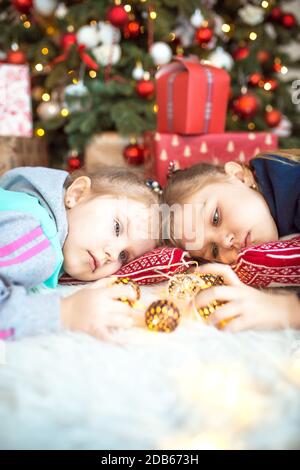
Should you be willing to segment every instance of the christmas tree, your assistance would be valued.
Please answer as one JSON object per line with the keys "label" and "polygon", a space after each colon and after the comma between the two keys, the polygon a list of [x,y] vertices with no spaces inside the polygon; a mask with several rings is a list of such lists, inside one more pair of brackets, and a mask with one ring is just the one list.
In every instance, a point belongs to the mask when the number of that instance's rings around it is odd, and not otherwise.
{"label": "christmas tree", "polygon": [[108,130],[116,130],[122,135],[138,136],[147,130],[155,129],[157,106],[155,100],[154,76],[158,68],[172,60],[172,55],[194,55],[217,66],[226,68],[231,75],[232,89],[228,110],[226,130],[271,130],[279,135],[281,147],[299,147],[300,121],[292,95],[292,80],[287,80],[286,75],[290,68],[299,66],[299,62],[292,61],[282,48],[298,37],[300,29],[295,17],[288,9],[288,1],[271,0],[130,0],[122,2],[118,0],[74,0],[59,2],[55,0],[2,0],[0,7],[0,60],[13,64],[29,63],[32,77],[32,94],[34,109],[34,122],[36,135],[48,138],[53,153],[62,156],[69,149],[81,152],[93,134]]}

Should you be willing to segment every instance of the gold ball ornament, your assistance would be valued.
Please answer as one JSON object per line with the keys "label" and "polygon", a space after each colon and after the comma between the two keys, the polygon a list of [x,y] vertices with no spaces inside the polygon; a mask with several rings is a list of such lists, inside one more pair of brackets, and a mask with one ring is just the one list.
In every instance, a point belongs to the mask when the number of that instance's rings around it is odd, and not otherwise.
{"label": "gold ball ornament", "polygon": [[134,300],[130,299],[126,296],[119,297],[118,300],[125,303],[129,304],[132,307],[134,307],[136,302],[140,299],[141,293],[139,285],[134,281],[129,278],[120,278],[113,282],[114,285],[122,284],[123,285],[130,285],[134,290],[135,294],[135,298]]}
{"label": "gold ball ornament", "polygon": [[[190,300],[196,296],[201,290],[206,289],[210,287],[218,285],[222,285],[224,281],[222,276],[218,276],[211,274],[202,274],[195,272],[196,273],[184,274],[179,274],[172,277],[168,284],[168,291],[170,295],[178,299]],[[197,308],[197,312],[201,317],[205,319],[209,317],[215,310],[223,304],[215,299],[214,301],[206,306],[201,308]]]}
{"label": "gold ball ornament", "polygon": [[169,333],[175,330],[179,324],[180,318],[180,314],[179,310],[176,305],[172,302],[168,300],[159,300],[152,303],[148,308],[145,313],[145,318],[146,324],[149,330],[159,332],[164,332]]}

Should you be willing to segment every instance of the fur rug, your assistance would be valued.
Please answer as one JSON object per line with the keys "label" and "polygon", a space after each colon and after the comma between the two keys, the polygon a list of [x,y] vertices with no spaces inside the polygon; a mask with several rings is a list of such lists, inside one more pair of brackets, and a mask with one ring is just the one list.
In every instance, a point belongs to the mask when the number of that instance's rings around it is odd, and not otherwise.
{"label": "fur rug", "polygon": [[[281,332],[245,332],[234,335],[222,332],[186,318],[173,334],[155,334],[141,328],[115,333],[112,342],[101,342],[82,334],[66,333],[29,338],[16,342],[1,343],[3,363],[0,367],[0,449],[277,449],[300,448],[300,332],[289,330]],[[143,287],[143,300],[151,302],[159,293],[156,287]],[[62,295],[70,293],[75,287],[60,287]]]}

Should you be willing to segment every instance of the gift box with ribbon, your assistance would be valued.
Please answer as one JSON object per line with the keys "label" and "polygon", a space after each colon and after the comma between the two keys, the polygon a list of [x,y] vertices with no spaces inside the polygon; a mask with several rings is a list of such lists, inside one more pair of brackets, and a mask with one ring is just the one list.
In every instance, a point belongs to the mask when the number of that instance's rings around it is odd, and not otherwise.
{"label": "gift box with ribbon", "polygon": [[225,70],[202,63],[197,59],[191,58],[183,58],[177,57],[174,62],[160,68],[156,75],[157,101],[158,106],[157,121],[157,131],[164,133],[192,134],[211,133],[219,133],[224,132],[227,107],[229,95],[230,83],[230,79],[229,75]]}
{"label": "gift box with ribbon", "polygon": [[183,169],[200,162],[206,162],[216,164],[222,164],[234,160],[246,162],[257,154],[263,151],[270,151],[278,148],[278,139],[276,135],[268,132],[228,132],[216,134],[194,135],[184,135],[154,132],[146,132],[144,135],[144,151],[145,177],[157,180],[162,186],[166,183],[169,166],[172,161],[176,169]]}

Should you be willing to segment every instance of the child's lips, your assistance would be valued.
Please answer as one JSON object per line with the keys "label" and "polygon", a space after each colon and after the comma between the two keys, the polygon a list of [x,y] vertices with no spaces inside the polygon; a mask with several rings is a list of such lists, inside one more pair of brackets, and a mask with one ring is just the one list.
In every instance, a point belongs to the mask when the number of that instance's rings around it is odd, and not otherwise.
{"label": "child's lips", "polygon": [[244,244],[243,248],[245,248],[251,244],[251,234],[252,233],[248,232],[245,238]]}
{"label": "child's lips", "polygon": [[88,252],[90,256],[90,265],[93,272],[100,266],[100,263],[98,259],[89,251]]}

